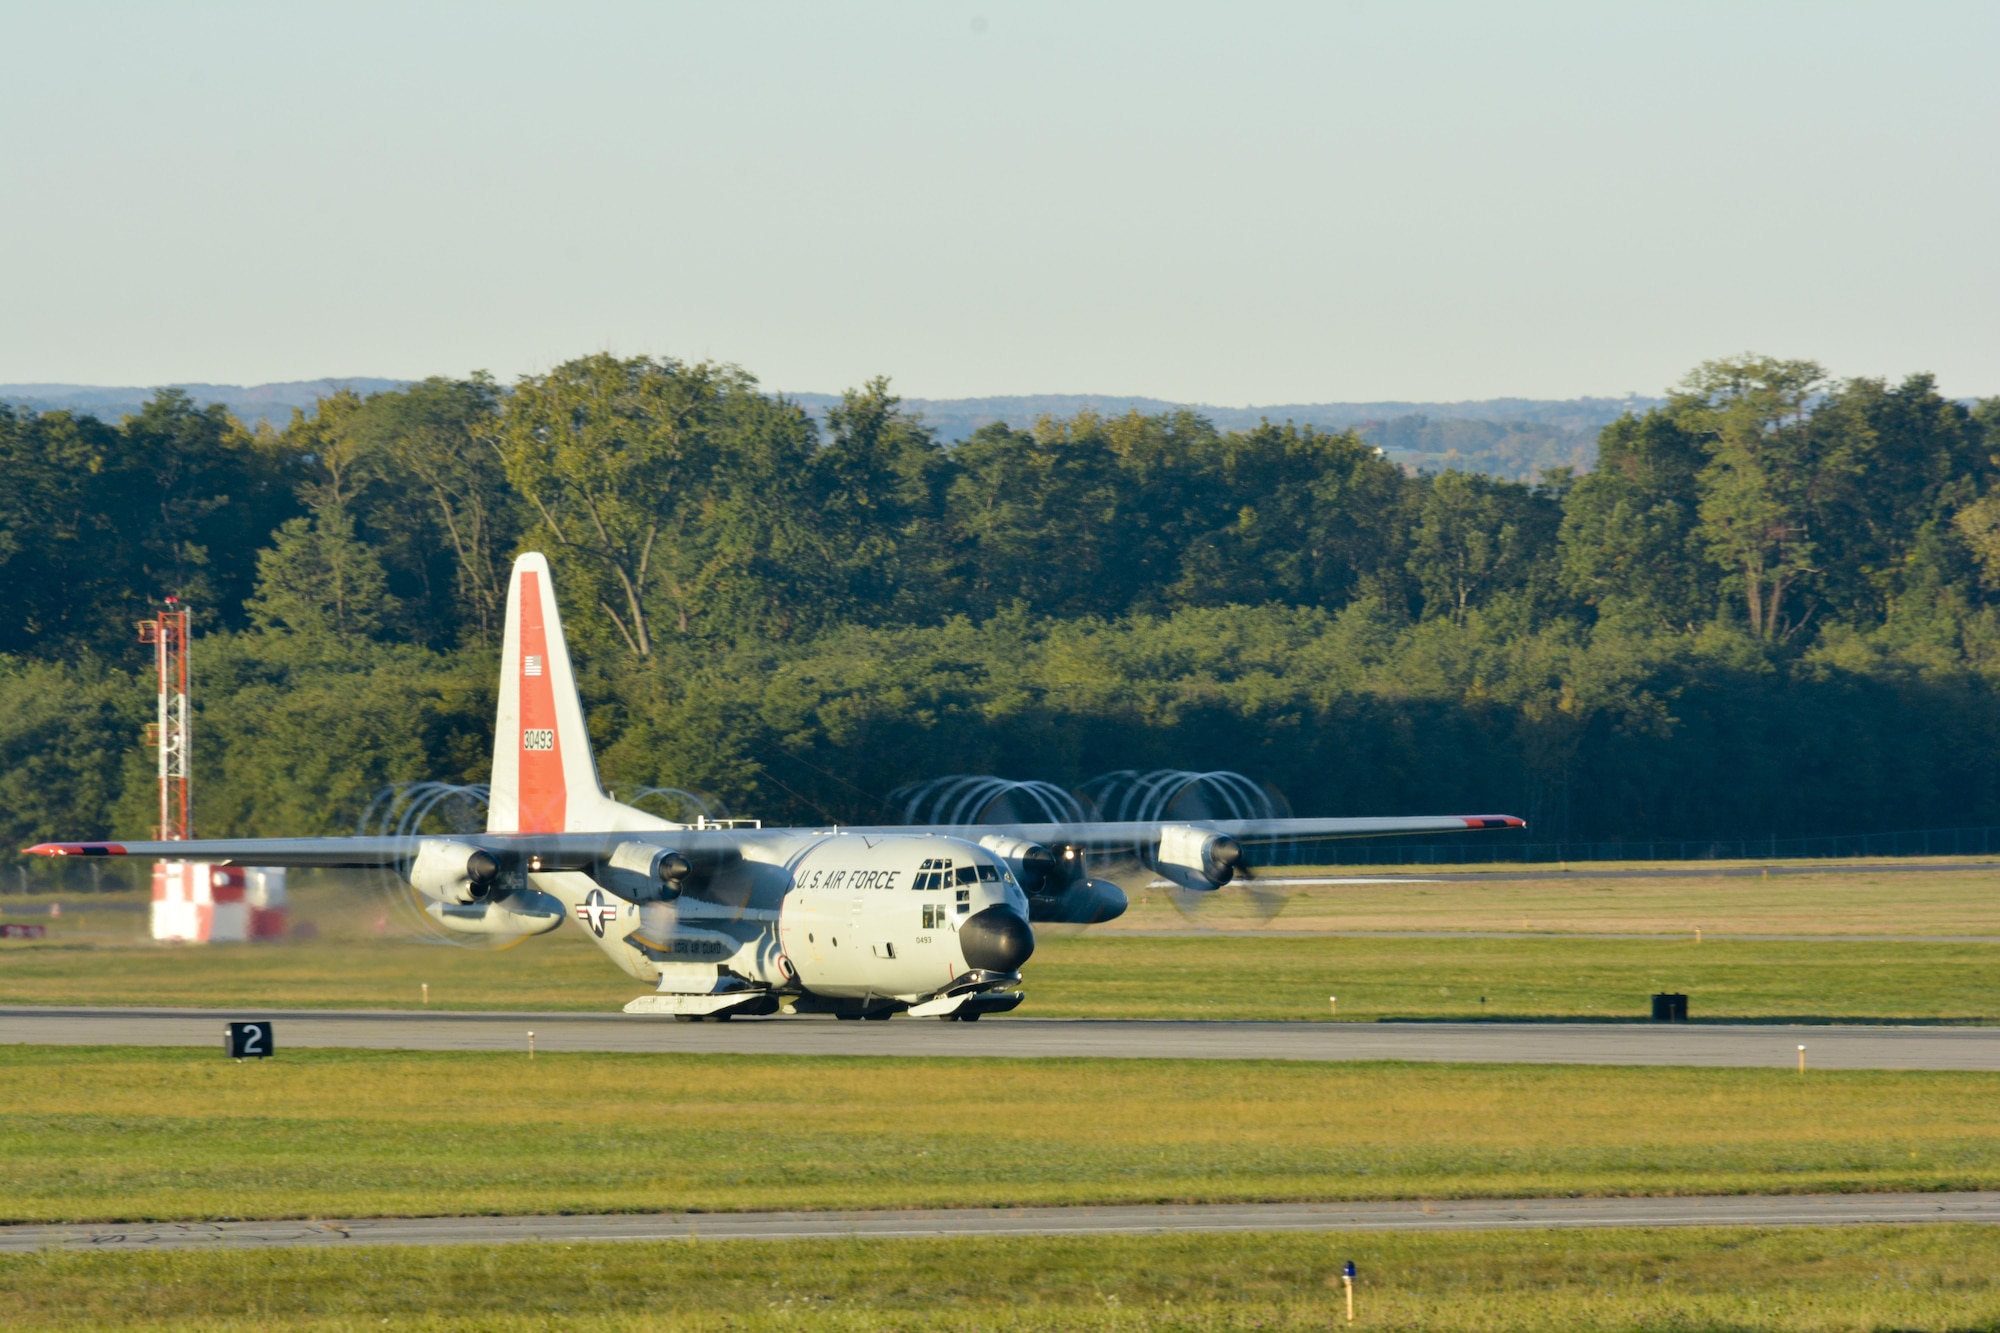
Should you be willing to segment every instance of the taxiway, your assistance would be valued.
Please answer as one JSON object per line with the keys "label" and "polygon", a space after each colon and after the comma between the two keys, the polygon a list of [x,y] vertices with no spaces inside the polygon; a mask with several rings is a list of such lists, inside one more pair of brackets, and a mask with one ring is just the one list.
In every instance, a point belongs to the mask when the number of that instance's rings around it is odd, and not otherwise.
{"label": "taxiway", "polygon": [[1779,1227],[1954,1222],[2000,1224],[2000,1192],[1957,1193],[1534,1199],[882,1211],[393,1218],[338,1220],[73,1225],[0,1226],[0,1254],[57,1249],[129,1252],[144,1250],[523,1243],[532,1242],[870,1239],[1176,1233],[1520,1230],[1554,1228],[1717,1226]]}
{"label": "taxiway", "polygon": [[1319,1061],[1384,1060],[1795,1068],[1803,1044],[1808,1069],[2000,1070],[2000,1028],[1706,1023],[1212,1022],[1003,1018],[968,1024],[899,1018],[884,1022],[844,1022],[823,1018],[779,1018],[686,1024],[652,1016],[577,1013],[0,1007],[0,1044],[220,1046],[225,1020],[271,1019],[278,1052],[301,1047],[526,1051],[531,1030],[538,1051],[686,1052],[776,1055],[1260,1059]]}

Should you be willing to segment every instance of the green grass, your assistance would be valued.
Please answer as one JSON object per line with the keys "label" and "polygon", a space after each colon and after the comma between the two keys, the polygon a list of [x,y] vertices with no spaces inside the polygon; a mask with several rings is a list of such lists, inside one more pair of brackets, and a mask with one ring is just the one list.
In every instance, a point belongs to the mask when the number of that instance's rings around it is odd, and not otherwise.
{"label": "green grass", "polygon": [[1687,993],[1693,1019],[1816,1021],[2000,1021],[2000,944],[1654,939],[1433,938],[1413,939],[1310,936],[1127,936],[1087,934],[1041,941],[1028,967],[1024,1016],[1316,1020],[1330,1017],[1328,997],[1337,995],[1339,1019],[1365,1021],[1392,1018],[1636,1019],[1648,1016],[1650,994],[1663,991]]}
{"label": "green grass", "polygon": [[322,939],[307,943],[241,944],[205,946],[166,945],[126,938],[111,942],[54,934],[46,941],[0,943],[0,1005],[259,1006],[289,1008],[418,1008],[427,982],[433,1007],[459,1009],[535,1009],[616,1011],[628,1000],[651,989],[620,971],[578,930],[565,929],[500,950],[395,938]]}
{"label": "green grass", "polygon": [[[1300,892],[1272,924],[1282,928],[1469,931],[1527,927],[1570,934],[1404,938],[1253,932],[1252,901],[1227,889],[1193,919],[1222,929],[1199,934],[1159,892],[1138,894],[1130,914],[1107,930],[1041,929],[1022,1016],[1328,1019],[1327,996],[1340,996],[1338,1018],[1642,1018],[1654,991],[1689,993],[1694,1019],[2000,1021],[2000,943],[1841,939],[1863,933],[2000,934],[2000,903],[1991,869],[1966,867],[1909,874],[1858,866],[1761,879],[1592,880],[1582,873],[1498,882],[1446,876],[1441,883],[1325,886]],[[48,940],[0,942],[0,1004],[416,1008],[426,982],[435,1008],[614,1010],[648,988],[617,970],[575,924],[501,951],[399,937],[400,907],[375,888],[344,888],[303,875],[293,915],[316,928],[318,939],[251,946],[161,946],[144,939],[145,913],[72,910],[57,920],[19,899],[5,900],[11,917],[37,910]],[[1822,939],[1716,939],[1720,929],[1819,932]],[[1629,932],[1625,939],[1574,938],[1587,931]],[[1176,930],[1178,934],[1131,934],[1127,924]],[[130,894],[81,901],[141,904]],[[1697,945],[1692,928],[1705,921],[1711,933]]]}
{"label": "green grass", "polygon": [[[2000,1020],[2000,944],[1657,939],[1467,938],[1396,939],[1319,936],[1147,936],[1044,933],[1028,966],[1023,1016],[1325,1020],[1329,995],[1339,995],[1338,1018],[1642,1018],[1657,990],[1688,993],[1694,1019],[1972,1022]],[[565,930],[500,953],[391,939],[199,948],[144,945],[87,946],[58,939],[0,946],[0,1004],[416,1008],[425,982],[437,1009],[615,1010],[649,988],[618,971],[577,931]]]}
{"label": "green grass", "polygon": [[1423,1235],[1246,1235],[907,1241],[654,1243],[210,1253],[62,1254],[0,1257],[0,1324],[12,1329],[124,1329],[837,1330],[1321,1330],[1345,1327],[1337,1266],[1351,1258],[1361,1271],[1355,1328],[1444,1330],[1964,1330],[2000,1328],[2000,1227],[1937,1227],[1756,1231],[1733,1229]]}
{"label": "green grass", "polygon": [[[1699,927],[1708,935],[2000,935],[2000,903],[1993,864],[1942,860],[1883,864],[1779,865],[1774,875],[1721,875],[1726,863],[1571,864],[1567,869],[1503,864],[1473,867],[1384,867],[1395,882],[1273,886],[1283,896],[1281,911],[1267,923],[1281,929],[1335,931],[1607,932],[1691,936]],[[1176,898],[1134,880],[1131,907],[1109,930],[1178,928],[1255,929],[1265,926],[1271,902],[1228,888],[1210,896]],[[1273,877],[1323,875],[1370,879],[1376,867],[1331,867],[1264,872]],[[1488,874],[1529,875],[1523,879],[1485,879]],[[1619,870],[1637,870],[1638,877],[1618,878]]]}
{"label": "green grass", "polygon": [[207,1050],[0,1047],[0,1219],[49,1221],[1376,1198],[2000,1188],[2000,1074],[1711,1069],[1137,1061],[848,1059],[669,1055],[300,1051],[237,1065]]}

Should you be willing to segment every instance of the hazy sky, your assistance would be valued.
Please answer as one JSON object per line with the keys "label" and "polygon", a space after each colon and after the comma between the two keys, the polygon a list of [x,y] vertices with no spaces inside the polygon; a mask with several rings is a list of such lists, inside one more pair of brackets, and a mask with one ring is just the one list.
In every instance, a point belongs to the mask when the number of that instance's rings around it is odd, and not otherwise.
{"label": "hazy sky", "polygon": [[885,372],[911,396],[1094,391],[1222,403],[1655,393],[1701,359],[1749,349],[1820,359],[1842,375],[1935,370],[1949,393],[2000,393],[2000,4],[1084,4],[26,4],[0,3],[0,382],[252,382],[333,375],[522,374],[595,349],[737,361],[773,388],[833,390]]}

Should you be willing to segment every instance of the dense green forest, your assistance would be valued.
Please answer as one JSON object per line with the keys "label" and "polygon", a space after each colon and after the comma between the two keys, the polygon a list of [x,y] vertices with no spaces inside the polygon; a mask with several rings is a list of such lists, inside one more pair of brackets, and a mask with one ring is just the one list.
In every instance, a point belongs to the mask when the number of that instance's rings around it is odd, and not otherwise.
{"label": "dense green forest", "polygon": [[508,559],[541,548],[554,560],[608,786],[684,787],[766,820],[882,819],[894,788],[943,773],[990,773],[1073,785],[1114,768],[1234,768],[1278,788],[1301,814],[1503,810],[1529,817],[1541,838],[1767,836],[2000,822],[2000,399],[1965,407],[1924,378],[1834,380],[1812,363],[1746,357],[1700,366],[1657,408],[1604,429],[1594,471],[1551,470],[1531,485],[1453,471],[1411,476],[1358,436],[1273,423],[1225,432],[1195,413],[1046,419],[1026,431],[995,423],[947,447],[876,380],[817,419],[733,366],[596,355],[504,387],[485,377],[329,397],[282,429],[256,429],[166,390],[125,421],[0,408],[0,819],[7,837],[143,835],[150,826],[149,679],[132,624],[171,593],[196,608],[198,830],[209,835],[344,831],[384,783],[483,778]]}

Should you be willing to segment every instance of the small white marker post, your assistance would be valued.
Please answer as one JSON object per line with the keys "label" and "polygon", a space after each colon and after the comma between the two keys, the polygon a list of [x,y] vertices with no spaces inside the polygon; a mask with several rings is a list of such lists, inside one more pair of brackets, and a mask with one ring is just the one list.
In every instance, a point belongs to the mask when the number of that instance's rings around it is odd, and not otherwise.
{"label": "small white marker post", "polygon": [[1695,931],[1697,945],[1701,944],[1702,940],[1702,931],[1700,927],[1697,927]]}
{"label": "small white marker post", "polygon": [[1329,996],[1330,1012],[1333,1017],[1337,1017],[1337,996]]}
{"label": "small white marker post", "polygon": [[528,1049],[528,1053],[531,1060],[535,1058],[535,1033],[531,1030],[527,1031]]}
{"label": "small white marker post", "polygon": [[421,983],[422,989],[422,1003],[427,1006],[428,1002],[428,992],[429,990],[428,983]]}
{"label": "small white marker post", "polygon": [[1797,1048],[1798,1056],[1798,1072],[1802,1075],[1805,1071],[1805,1056],[1806,1048],[1804,1044],[1799,1044]]}
{"label": "small white marker post", "polygon": [[1356,1269],[1352,1260],[1345,1263],[1342,1280],[1345,1291],[1347,1322],[1351,1324],[1354,1319],[1354,1284],[1356,1276]]}

